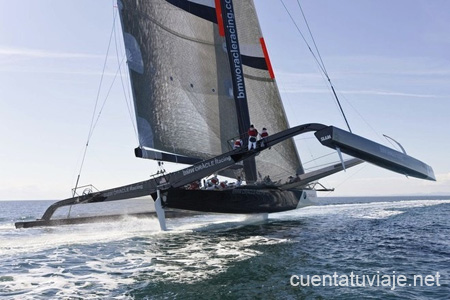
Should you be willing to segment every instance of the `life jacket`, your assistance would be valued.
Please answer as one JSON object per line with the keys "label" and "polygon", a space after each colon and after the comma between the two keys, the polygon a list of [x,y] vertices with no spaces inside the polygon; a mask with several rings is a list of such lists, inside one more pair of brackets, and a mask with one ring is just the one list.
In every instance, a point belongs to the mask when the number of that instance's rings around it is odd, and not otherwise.
{"label": "life jacket", "polygon": [[254,129],[249,129],[248,131],[248,135],[251,137],[257,137],[258,133],[258,132],[257,130],[253,128]]}
{"label": "life jacket", "polygon": [[211,178],[210,182],[211,180],[211,184],[212,182],[215,186],[219,181],[216,177],[214,177],[212,178]]}
{"label": "life jacket", "polygon": [[263,130],[263,132],[259,135],[263,138],[266,137],[269,135],[267,131]]}

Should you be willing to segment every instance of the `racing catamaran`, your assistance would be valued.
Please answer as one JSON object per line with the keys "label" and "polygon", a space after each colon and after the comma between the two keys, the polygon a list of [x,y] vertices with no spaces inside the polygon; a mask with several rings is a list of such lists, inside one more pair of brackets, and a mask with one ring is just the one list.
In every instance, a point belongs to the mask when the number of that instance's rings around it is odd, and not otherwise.
{"label": "racing catamaran", "polygon": [[[118,4],[133,96],[140,147],[135,149],[135,155],[140,158],[188,164],[187,168],[171,173],[163,172],[148,180],[102,191],[90,192],[57,202],[50,206],[40,220],[16,223],[17,228],[92,222],[106,219],[103,217],[84,217],[52,219],[54,212],[61,207],[84,204],[123,200],[151,195],[155,202],[155,209],[162,229],[165,229],[165,210],[170,209],[200,212],[250,214],[286,211],[313,204],[316,193],[311,184],[319,179],[366,161],[404,175],[435,181],[433,169],[424,163],[407,155],[336,127],[313,123],[290,127],[288,123],[257,17],[253,1],[211,0],[158,0],[152,1],[118,0]],[[342,162],[307,173],[303,168],[292,137],[312,131],[320,143],[337,151]],[[192,184],[214,174],[245,179],[246,185],[212,189]],[[252,123],[258,128],[267,127],[272,134],[258,141],[256,149],[249,149],[247,131]],[[232,145],[237,140],[243,141],[243,146],[233,149]],[[342,160],[341,152],[355,157],[346,161]]]}

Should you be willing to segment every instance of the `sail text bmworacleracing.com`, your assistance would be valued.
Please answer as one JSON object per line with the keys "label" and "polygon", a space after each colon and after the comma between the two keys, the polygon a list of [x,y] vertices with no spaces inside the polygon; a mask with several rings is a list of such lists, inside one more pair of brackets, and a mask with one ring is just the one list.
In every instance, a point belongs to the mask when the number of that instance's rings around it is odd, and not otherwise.
{"label": "sail text bmworacleracing.com", "polygon": [[231,0],[225,0],[225,4],[226,12],[225,14],[226,18],[226,26],[228,33],[230,45],[230,49],[229,49],[234,65],[234,72],[237,91],[237,95],[236,95],[238,99],[242,99],[246,98],[243,77],[241,57],[239,47],[236,28],[235,25],[235,21],[233,9],[231,4]]}

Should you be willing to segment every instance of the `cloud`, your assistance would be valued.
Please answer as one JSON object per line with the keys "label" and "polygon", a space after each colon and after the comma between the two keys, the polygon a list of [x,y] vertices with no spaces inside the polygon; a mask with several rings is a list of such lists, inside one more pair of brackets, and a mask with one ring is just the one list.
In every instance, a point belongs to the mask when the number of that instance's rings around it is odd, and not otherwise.
{"label": "cloud", "polygon": [[[81,53],[55,52],[37,49],[16,48],[0,47],[0,73],[29,73],[50,74],[83,75],[91,75],[98,76],[103,74],[105,76],[116,76],[117,64],[117,57],[112,55],[108,56],[109,65],[109,69],[103,72],[92,70],[92,63],[85,60],[94,59],[102,61],[106,58],[102,55]],[[53,62],[46,61],[47,60],[61,59],[61,61]],[[122,66],[122,71],[126,69],[126,66]]]}
{"label": "cloud", "polygon": [[[283,72],[278,72],[279,78],[278,84],[282,93],[287,93],[294,94],[298,93],[307,94],[330,94],[331,90],[328,85],[326,79],[318,74],[309,73]],[[406,92],[396,90],[380,89],[337,89],[339,94],[350,95],[386,96],[393,97],[391,96],[422,98],[447,98],[447,95],[441,95],[420,93]],[[346,72],[349,77],[351,76],[373,75],[377,73],[363,73],[359,74],[356,72]],[[430,75],[425,71],[419,75]],[[446,74],[447,71],[441,70],[441,74]],[[358,87],[358,82],[354,82],[354,86]],[[378,76],[382,73],[376,75]]]}
{"label": "cloud", "polygon": [[424,180],[423,185],[429,186],[431,185],[438,186],[442,186],[447,187],[447,188],[450,192],[450,172],[448,173],[446,173],[436,174],[436,182],[430,181],[425,181]]}
{"label": "cloud", "polygon": [[48,74],[55,74],[66,75],[95,76],[110,76],[108,77],[123,76],[126,79],[128,75],[123,72],[122,71],[122,75],[121,74],[117,74],[113,72],[88,71],[73,71],[61,70],[46,68],[47,69],[40,68],[26,69],[28,68],[21,69],[17,68],[13,70],[7,69],[0,69],[0,73],[3,72],[13,73],[11,72],[20,73],[25,73]]}
{"label": "cloud", "polygon": [[3,56],[11,57],[12,56],[26,58],[30,58],[59,59],[73,59],[84,58],[82,59],[91,58],[100,58],[103,56],[83,53],[75,53],[55,52],[43,50],[36,49],[16,48],[12,48],[4,47],[0,49],[0,58]]}
{"label": "cloud", "polygon": [[336,189],[334,196],[350,196],[359,195],[376,196],[399,195],[439,195],[450,194],[450,173],[448,174],[441,174],[437,175],[437,182],[425,180],[423,180],[411,177],[407,178],[403,176],[392,177],[388,176],[380,178],[376,177],[358,178],[350,178],[346,180],[337,180],[331,177],[328,181],[322,180],[329,187],[335,187]]}
{"label": "cloud", "polygon": [[[426,77],[423,79],[438,78],[444,78],[450,76],[450,65],[448,60],[428,57],[394,57],[380,56],[360,55],[358,56],[331,56],[325,59],[330,76],[333,81],[340,79],[346,79],[350,77],[357,79],[361,77],[379,78],[387,76],[390,77],[410,78],[417,77]],[[312,68],[311,65],[307,65],[302,59],[295,64],[280,66],[284,69],[277,70],[276,74],[279,76],[285,76],[300,75],[302,79],[324,78],[319,72],[317,67]],[[296,72],[300,70],[303,72]]]}
{"label": "cloud", "polygon": [[391,91],[375,90],[345,90],[340,92],[343,94],[351,94],[366,95],[387,96],[396,96],[407,97],[426,98],[447,98],[443,96],[434,95],[430,94],[421,94],[407,93]]}

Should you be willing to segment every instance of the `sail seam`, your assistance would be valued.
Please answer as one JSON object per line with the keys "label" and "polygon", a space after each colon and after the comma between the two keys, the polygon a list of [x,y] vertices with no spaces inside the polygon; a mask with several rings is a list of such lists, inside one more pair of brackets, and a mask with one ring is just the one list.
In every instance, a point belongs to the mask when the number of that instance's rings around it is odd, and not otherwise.
{"label": "sail seam", "polygon": [[173,30],[163,25],[154,19],[147,15],[143,14],[132,13],[131,15],[135,17],[141,17],[141,18],[149,21],[156,25],[162,29],[180,38],[202,44],[214,46],[219,44],[210,42],[203,40],[197,39],[180,34]]}
{"label": "sail seam", "polygon": [[246,74],[244,72],[244,78],[246,78],[259,81],[269,82],[273,82],[274,80],[270,78],[266,78],[252,75]]}

